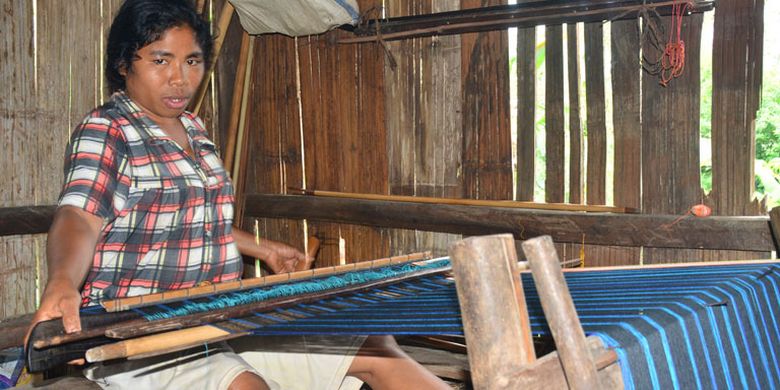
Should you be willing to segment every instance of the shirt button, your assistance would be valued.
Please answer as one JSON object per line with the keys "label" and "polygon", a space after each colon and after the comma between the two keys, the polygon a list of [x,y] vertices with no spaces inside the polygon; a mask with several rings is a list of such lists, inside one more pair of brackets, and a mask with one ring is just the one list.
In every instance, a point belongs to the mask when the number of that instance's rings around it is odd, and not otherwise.
{"label": "shirt button", "polygon": [[212,234],[211,230],[206,230],[205,233],[206,237],[211,238]]}

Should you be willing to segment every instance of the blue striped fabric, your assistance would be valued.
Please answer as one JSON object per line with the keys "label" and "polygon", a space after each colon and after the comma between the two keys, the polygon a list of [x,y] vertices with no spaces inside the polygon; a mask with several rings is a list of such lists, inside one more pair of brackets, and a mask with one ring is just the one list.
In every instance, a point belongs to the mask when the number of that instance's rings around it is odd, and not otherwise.
{"label": "blue striped fabric", "polygon": [[[586,335],[599,335],[607,345],[617,350],[626,388],[644,388],[667,389],[678,388],[771,389],[780,385],[780,349],[779,304],[780,262],[760,264],[720,265],[646,269],[571,272],[565,276]],[[423,335],[462,334],[462,326],[454,283],[443,275],[436,275],[347,296],[265,312],[219,324],[230,330],[249,330],[258,335],[325,334],[366,334]],[[533,333],[543,335],[549,334],[531,276],[524,273],[523,280]]]}

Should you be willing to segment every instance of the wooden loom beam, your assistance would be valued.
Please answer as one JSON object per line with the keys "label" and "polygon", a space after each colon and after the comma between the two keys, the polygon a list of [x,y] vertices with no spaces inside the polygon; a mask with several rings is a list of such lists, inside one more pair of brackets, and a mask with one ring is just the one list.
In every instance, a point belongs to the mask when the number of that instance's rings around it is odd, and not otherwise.
{"label": "wooden loom beam", "polygon": [[493,234],[511,232],[516,239],[525,239],[548,234],[557,242],[582,243],[593,245],[636,246],[671,248],[694,248],[724,250],[772,251],[774,248],[767,217],[715,217],[699,218],[690,216],[679,220],[677,215],[623,214],[571,212],[430,204],[368,200],[352,200],[309,196],[254,194],[246,196],[245,214],[250,217],[271,218],[309,219],[318,221],[474,235]]}
{"label": "wooden loom beam", "polygon": [[450,246],[450,253],[467,344],[474,388],[494,389],[545,388],[597,389],[622,387],[622,378],[615,351],[605,349],[602,341],[597,336],[586,339],[581,327],[549,237],[543,237],[525,241],[524,248],[531,264],[532,273],[558,350],[539,359],[527,354],[533,351],[533,344],[528,342],[531,336],[527,312],[517,269],[517,259],[511,234],[473,237],[457,242]]}
{"label": "wooden loom beam", "polygon": [[[297,295],[292,297],[283,297],[255,303],[236,306],[178,317],[150,322],[134,311],[125,311],[94,316],[82,316],[82,332],[65,334],[60,319],[41,322],[34,328],[27,349],[27,366],[32,371],[37,371],[75,359],[84,357],[84,352],[89,350],[91,359],[99,359],[103,357],[118,357],[117,354],[130,353],[150,356],[199,345],[204,343],[234,337],[225,335],[212,325],[233,318],[238,318],[252,314],[258,311],[266,311],[368,290],[410,279],[447,272],[449,268],[424,269],[380,280],[318,292]],[[142,337],[155,333],[181,330],[190,327],[199,327],[200,329],[173,335],[172,340],[167,343],[162,343],[159,338]],[[116,339],[129,339],[120,345],[112,346]],[[360,266],[352,270],[357,271],[371,269],[366,266]],[[118,356],[128,358],[141,356]]]}
{"label": "wooden loom beam", "polygon": [[516,253],[512,236],[507,234],[496,236],[474,237],[459,241],[451,245],[449,249],[463,323],[464,332],[467,342],[472,380],[475,388],[504,388],[508,382],[511,375],[521,366],[535,361],[535,355],[526,303],[518,270]]}
{"label": "wooden loom beam", "polygon": [[539,295],[543,310],[556,344],[557,349],[570,389],[592,389],[603,388],[599,381],[595,365],[589,354],[585,336],[562,272],[552,240],[548,235],[524,241],[522,247],[528,259],[537,291]]}

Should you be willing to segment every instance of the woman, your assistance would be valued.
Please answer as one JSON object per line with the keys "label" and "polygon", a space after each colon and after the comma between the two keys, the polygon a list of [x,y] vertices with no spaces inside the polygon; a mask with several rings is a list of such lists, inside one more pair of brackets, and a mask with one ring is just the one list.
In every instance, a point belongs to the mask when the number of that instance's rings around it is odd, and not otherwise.
{"label": "woman", "polygon": [[[49,278],[33,323],[61,317],[67,333],[80,331],[78,309],[104,300],[236,279],[241,276],[241,253],[262,259],[275,272],[292,271],[297,262],[306,260],[304,253],[286,245],[266,240],[256,243],[253,236],[232,227],[233,189],[200,119],[185,111],[203,77],[213,48],[208,27],[186,0],[126,0],[112,23],[107,45],[106,75],[113,94],[109,102],[91,112],[73,133],[66,155],[65,182],[47,244]],[[445,385],[401,352],[391,337],[369,338],[365,345],[381,352],[377,355],[355,354],[364,339],[351,338],[343,355],[285,354],[247,350],[243,359],[225,344],[145,361],[93,366],[86,375],[105,388],[259,388],[290,388],[297,384],[341,386],[345,374],[365,380],[374,388],[430,388]],[[285,367],[292,368],[291,377],[282,375]],[[307,373],[307,379],[301,383],[301,373]]]}

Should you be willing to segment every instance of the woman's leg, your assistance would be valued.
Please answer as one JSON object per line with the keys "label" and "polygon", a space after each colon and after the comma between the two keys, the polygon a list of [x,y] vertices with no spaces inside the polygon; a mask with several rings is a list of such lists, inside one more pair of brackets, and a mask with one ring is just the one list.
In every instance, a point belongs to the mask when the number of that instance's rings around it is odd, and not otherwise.
{"label": "woman's leg", "polygon": [[402,351],[392,336],[369,336],[355,357],[346,375],[354,376],[368,384],[373,390],[396,389],[451,389],[448,385]]}

